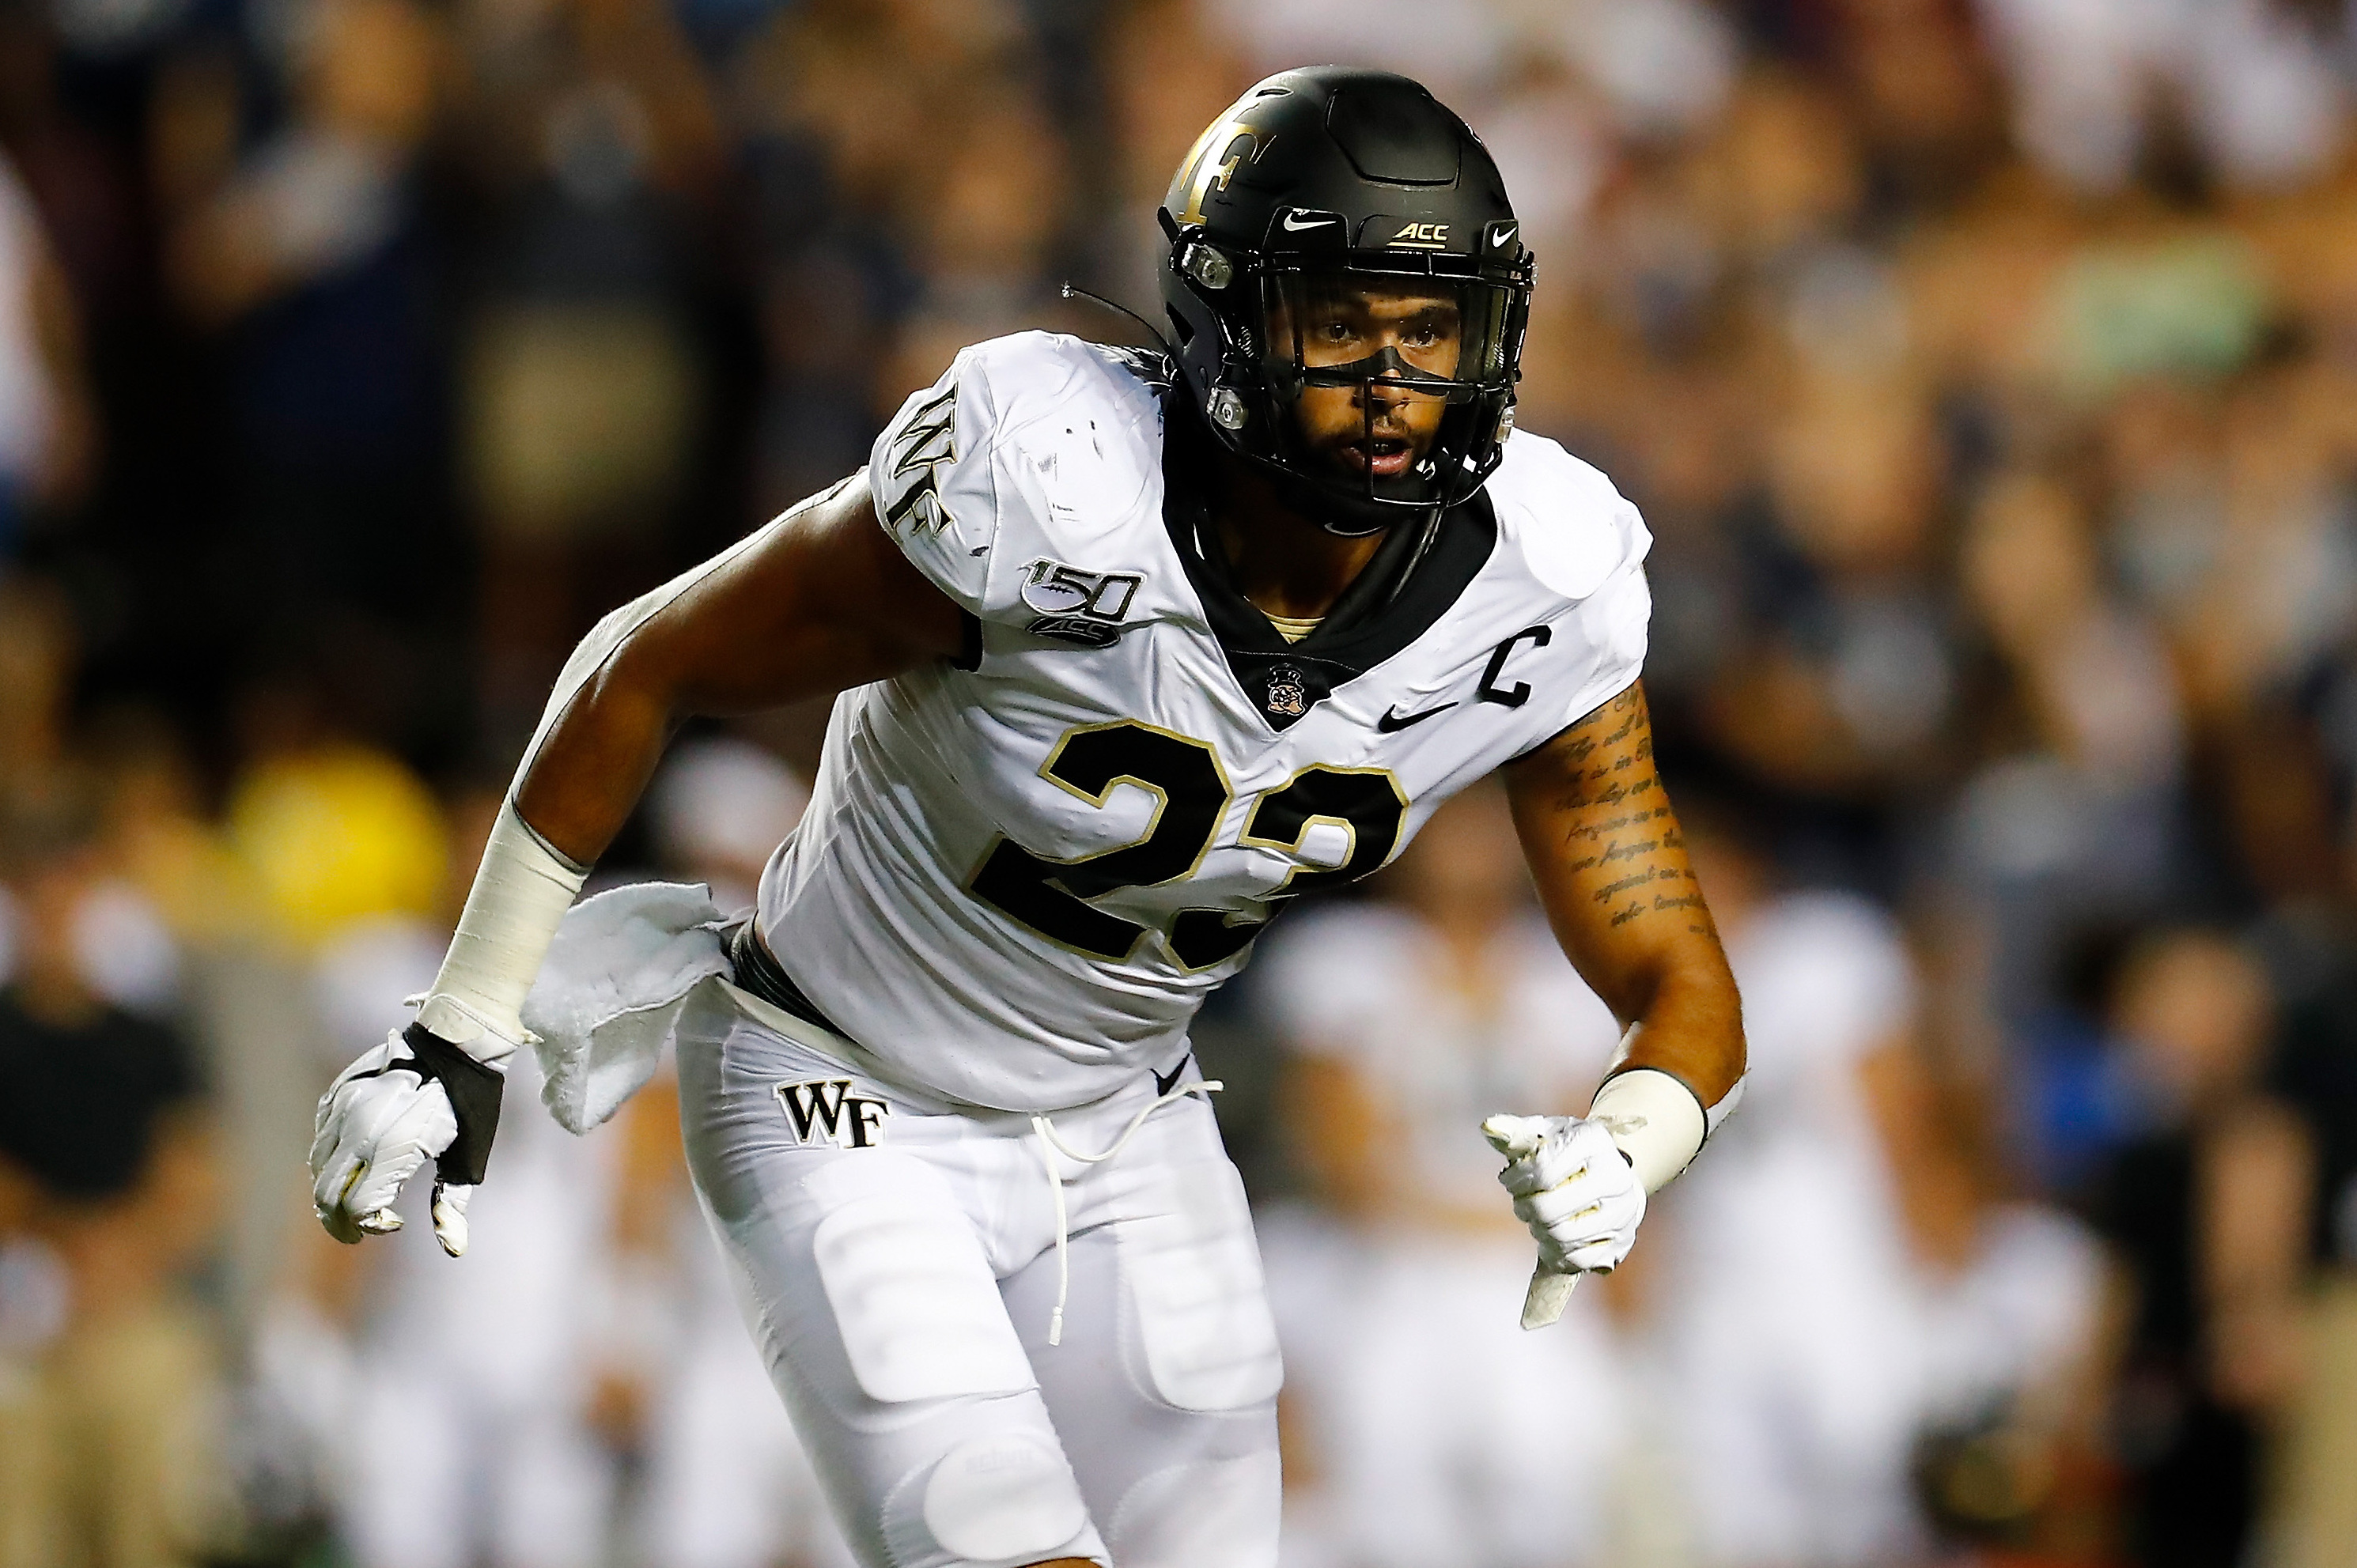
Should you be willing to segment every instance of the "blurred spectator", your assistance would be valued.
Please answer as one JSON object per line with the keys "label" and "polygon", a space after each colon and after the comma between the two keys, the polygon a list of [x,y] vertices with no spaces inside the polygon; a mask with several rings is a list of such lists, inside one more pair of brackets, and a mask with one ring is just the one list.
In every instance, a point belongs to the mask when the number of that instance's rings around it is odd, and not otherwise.
{"label": "blurred spectator", "polygon": [[94,415],[87,399],[77,310],[38,214],[9,158],[0,152],[0,565],[15,553],[28,515],[77,500],[90,484],[97,457]]}
{"label": "blurred spectator", "polygon": [[[608,1250],[618,1151],[612,1139],[575,1140],[538,1108],[539,1077],[528,1050],[512,1058],[495,1170],[468,1210],[473,1243],[464,1260],[445,1257],[422,1218],[432,1183],[417,1182],[402,1197],[413,1224],[360,1254],[310,1234],[307,1251],[317,1257],[310,1300],[283,1304],[273,1330],[285,1338],[270,1363],[312,1384],[277,1391],[285,1404],[322,1423],[301,1436],[329,1459],[326,1482],[343,1538],[361,1568],[460,1568],[483,1562],[507,1568],[587,1568],[603,1562],[611,1541],[616,1457],[590,1419],[606,1366],[601,1321],[613,1296]],[[501,796],[478,789],[452,802],[457,854],[428,914],[388,912],[346,925],[320,952],[316,977],[330,1034],[320,1043],[318,1082],[403,1022],[403,1001],[430,985]],[[386,1485],[381,1459],[389,1451],[406,1455],[399,1486]],[[330,1337],[339,1329],[350,1337],[348,1353]]]}
{"label": "blurred spectator", "polygon": [[[2035,477],[2006,477],[1990,483],[1970,518],[1961,563],[1964,589],[1997,660],[2007,714],[1994,757],[1965,781],[1955,806],[1950,885],[1978,900],[1990,941],[1985,983],[1991,1010],[2018,1027],[2051,1001],[2067,934],[2101,922],[2119,922],[2148,913],[2187,881],[2181,813],[2187,724],[2169,650],[2150,621],[2107,588],[2082,506],[2064,486]],[[2036,1104],[2046,1062],[2023,1063],[2025,1104]]]}
{"label": "blurred spectator", "polygon": [[102,714],[90,728],[88,747],[105,778],[105,831],[111,856],[127,880],[153,908],[173,940],[183,947],[209,947],[253,937],[266,918],[254,872],[236,855],[208,814],[203,784],[183,742],[168,723],[153,711],[134,707]]}
{"label": "blurred spectator", "polygon": [[[1316,1517],[1289,1525],[1302,1550],[1340,1564],[1473,1563],[1534,1568],[1610,1561],[1609,1480],[1626,1419],[1609,1329],[1593,1289],[1547,1335],[1523,1335],[1515,1321],[1533,1259],[1529,1237],[1498,1198],[1496,1157],[1478,1133],[1482,1118],[1504,1106],[1582,1108],[1610,1059],[1620,1028],[1563,957],[1533,899],[1502,789],[1481,785],[1440,808],[1390,876],[1390,901],[1326,908],[1285,929],[1255,972],[1254,995],[1295,1056],[1286,1103],[1308,1177],[1342,1238],[1321,1247],[1317,1232],[1277,1225],[1265,1240],[1278,1320],[1287,1333],[1289,1464],[1317,1478]],[[1567,1424],[1558,1412],[1575,1402],[1587,1414]]]}
{"label": "blurred spectator", "polygon": [[1577,71],[1607,99],[1622,127],[1641,136],[1674,134],[1706,121],[1722,102],[1735,65],[1736,39],[1718,10],[1697,0],[1626,0],[1620,4],[1527,4],[1521,1],[1451,0],[1447,4],[1352,4],[1346,0],[1285,0],[1281,4],[1244,5],[1220,0],[1207,8],[1224,29],[1243,41],[1257,72],[1328,59],[1342,37],[1356,44],[1351,60],[1416,76],[1446,102],[1468,105],[1476,131],[1486,131],[1480,112],[1488,87],[1545,56]]}
{"label": "blurred spectator", "polygon": [[[114,1005],[156,1017],[172,1013],[181,1001],[182,955],[177,938],[112,838],[113,822],[104,811],[105,783],[68,755],[65,708],[73,677],[71,635],[61,603],[35,585],[19,582],[0,585],[0,733],[8,736],[10,766],[0,764],[0,811],[24,811],[36,822],[60,815],[92,842],[78,846],[83,877],[72,900],[42,912],[22,908],[7,887],[0,885],[0,984],[14,977],[38,943],[61,940],[72,956],[82,983]],[[100,819],[85,826],[79,819],[95,811]],[[54,929],[35,929],[45,918]]]}
{"label": "blurred spectator", "polygon": [[2157,1105],[2157,1128],[2115,1157],[2094,1206],[2098,1225],[2116,1251],[2128,1294],[2115,1421],[2130,1486],[2126,1543],[2135,1562],[2158,1567],[2237,1563],[2253,1542],[2264,1475],[2263,1439],[2305,1375],[2299,1359],[2299,1294],[2308,1267],[2314,1181],[2310,1143],[2296,1117],[2259,1087],[2274,1005],[2264,972],[2237,942],[2201,929],[2170,929],[2149,935],[2127,956],[2114,987],[2111,1025]]}
{"label": "blurred spectator", "polygon": [[21,577],[0,579],[0,795],[12,795],[40,787],[63,758],[80,642],[70,606],[51,584]]}
{"label": "blurred spectator", "polygon": [[[958,349],[978,338],[1045,325],[1122,334],[1095,315],[1079,318],[1054,300],[1055,270],[1070,252],[1072,199],[1088,152],[1049,118],[1049,60],[1017,0],[818,0],[787,16],[768,44],[761,80],[779,98],[763,108],[766,122],[805,137],[823,153],[832,190],[851,224],[842,239],[864,229],[880,242],[856,252],[877,276],[850,296],[855,311],[881,280],[900,285],[890,338],[867,375],[871,421],[940,373]],[[780,341],[787,369],[832,333],[801,345]]]}
{"label": "blurred spectator", "polygon": [[[285,11],[269,39],[284,72],[284,119],[188,205],[168,243],[177,294],[196,323],[224,334],[240,539],[244,637],[369,639],[389,681],[415,686],[438,655],[430,628],[455,624],[442,471],[444,386],[436,293],[442,283],[420,162],[436,114],[444,43],[435,16],[411,0],[317,0]],[[225,101],[209,112],[236,124],[242,113],[237,79],[220,74],[209,89]],[[439,721],[394,703],[394,736]]]}
{"label": "blurred spectator", "polygon": [[1251,67],[1237,56],[1235,38],[1190,0],[1139,0],[1111,14],[1100,64],[1105,77],[1113,170],[1119,218],[1103,227],[1103,244],[1125,260],[1116,272],[1116,295],[1132,306],[1158,299],[1159,231],[1151,216],[1182,159],[1202,130],[1254,80]]}
{"label": "blurred spectator", "polygon": [[750,908],[762,871],[778,847],[793,831],[809,801],[808,787],[771,753],[748,740],[733,736],[714,736],[683,743],[671,751],[649,794],[656,848],[662,865],[676,874],[708,885],[724,913]]}
{"label": "blurred spectator", "polygon": [[298,680],[259,686],[247,696],[245,721],[252,760],[231,789],[227,817],[231,841],[259,885],[271,912],[288,937],[308,945],[329,939],[352,921],[381,915],[423,917],[434,908],[449,873],[441,810],[421,780],[397,758],[342,735],[329,720],[309,682]]}
{"label": "blurred spectator", "polygon": [[78,930],[95,890],[97,807],[88,792],[63,785],[38,802],[18,801],[5,822],[6,868],[19,915],[16,972],[0,999],[0,1435],[10,1456],[0,1470],[0,1552],[11,1567],[67,1563],[129,1568],[193,1565],[229,1543],[233,1528],[219,1432],[220,1353],[210,1323],[184,1294],[186,1273],[210,1244],[218,1206],[215,1156],[188,1049],[170,1030],[117,1009],[89,983]]}
{"label": "blurred spectator", "polygon": [[480,6],[462,27],[464,166],[492,206],[479,297],[466,322],[461,350],[459,443],[463,489],[484,550],[482,698],[500,750],[522,745],[566,650],[600,613],[661,577],[666,531],[676,528],[700,443],[706,383],[692,314],[693,242],[721,171],[720,129],[708,87],[672,11],[649,0],[572,0],[534,10]]}
{"label": "blurred spectator", "polygon": [[2182,5],[2176,0],[1983,0],[1980,5],[2016,85],[2015,133],[2026,150],[2054,173],[2092,192],[2109,194],[2127,184],[2167,132],[2166,116],[2176,115],[2215,176],[2234,184],[2281,188],[2319,172],[2341,144],[2346,103],[2328,10],[2264,0]]}
{"label": "blurred spectator", "polygon": [[1916,967],[1889,917],[1854,896],[1779,889],[1742,821],[1701,791],[1679,796],[1690,848],[1743,992],[1751,1069],[1744,1108],[1659,1207],[1666,1354],[1681,1378],[1674,1402],[1683,1468],[1703,1561],[1722,1564],[1835,1564],[1910,1561],[1928,1545],[1910,1477],[1919,1434],[2008,1404],[2035,1385],[2062,1380],[2093,1336],[2096,1276],[2090,1246],[2072,1225],[2045,1210],[1997,1204],[1923,1055]]}
{"label": "blurred spectator", "polygon": [[2262,929],[2261,938],[2281,1004],[2272,1089],[2305,1121],[2317,1155],[2309,1246],[2317,1269],[2307,1341],[2308,1359],[2285,1424],[2273,1537],[2290,1568],[2319,1568],[2357,1553],[2357,1499],[2345,1481],[2357,1459],[2357,840],[2349,835],[2356,814],[2344,826],[2329,897],[2292,904]]}

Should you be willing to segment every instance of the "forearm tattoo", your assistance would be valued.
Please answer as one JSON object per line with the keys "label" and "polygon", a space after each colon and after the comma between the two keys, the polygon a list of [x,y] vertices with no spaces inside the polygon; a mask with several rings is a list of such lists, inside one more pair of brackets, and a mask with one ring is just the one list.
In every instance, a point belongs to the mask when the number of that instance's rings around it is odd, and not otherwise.
{"label": "forearm tattoo", "polygon": [[1618,928],[1642,921],[1679,918],[1695,933],[1710,930],[1710,918],[1686,857],[1684,839],[1655,768],[1649,713],[1641,683],[1632,685],[1531,759],[1551,771],[1549,802],[1576,887]]}

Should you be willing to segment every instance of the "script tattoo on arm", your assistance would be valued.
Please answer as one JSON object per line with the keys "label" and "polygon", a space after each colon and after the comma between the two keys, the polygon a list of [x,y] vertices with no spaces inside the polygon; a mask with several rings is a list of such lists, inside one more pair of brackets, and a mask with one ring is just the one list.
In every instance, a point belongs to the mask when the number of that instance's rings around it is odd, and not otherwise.
{"label": "script tattoo on arm", "polygon": [[1652,738],[1641,688],[1634,685],[1566,734],[1537,758],[1554,762],[1552,811],[1566,870],[1583,885],[1579,891],[1590,903],[1607,908],[1611,926],[1620,927],[1653,915],[1681,918],[1697,934],[1710,930],[1709,916],[1684,853],[1684,840],[1654,766]]}
{"label": "script tattoo on arm", "polygon": [[[1655,765],[1650,714],[1640,682],[1505,771],[1520,837],[1551,923],[1572,962],[1623,1023],[1645,1026],[1630,1060],[1674,1069],[1710,1101],[1739,1075],[1743,1060],[1738,1006],[1715,923],[1687,856],[1684,838]],[[1664,1053],[1675,1061],[1644,1059]]]}

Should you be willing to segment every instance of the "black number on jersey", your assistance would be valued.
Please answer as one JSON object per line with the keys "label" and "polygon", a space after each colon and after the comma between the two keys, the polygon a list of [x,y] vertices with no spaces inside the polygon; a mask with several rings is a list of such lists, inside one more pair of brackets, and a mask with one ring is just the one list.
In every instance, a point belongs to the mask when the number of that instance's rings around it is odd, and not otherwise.
{"label": "black number on jersey", "polygon": [[[1321,822],[1341,826],[1350,836],[1350,849],[1340,865],[1320,869],[1295,867],[1272,900],[1272,919],[1282,902],[1306,892],[1345,885],[1381,868],[1395,849],[1409,803],[1389,770],[1314,765],[1299,771],[1283,787],[1262,796],[1254,804],[1240,843],[1299,854],[1309,825]],[[1238,952],[1259,934],[1266,921],[1232,923],[1221,910],[1183,910],[1174,921],[1170,936],[1173,951],[1188,969],[1204,969]]]}
{"label": "black number on jersey", "polygon": [[[1002,836],[969,883],[972,892],[1035,932],[1061,944],[1106,960],[1126,960],[1148,928],[1097,908],[1088,901],[1126,887],[1155,886],[1191,875],[1208,852],[1233,795],[1214,750],[1205,743],[1127,720],[1069,731],[1041,770],[1044,777],[1099,807],[1106,805],[1114,784],[1130,781],[1157,794],[1157,806],[1146,836],[1132,843],[1068,863],[1043,859]],[[1340,866],[1294,869],[1275,899],[1358,879],[1383,865],[1395,848],[1408,804],[1394,776],[1385,770],[1318,767],[1307,768],[1254,803],[1241,843],[1297,854],[1310,824],[1331,822],[1350,833],[1351,849]],[[1189,909],[1177,915],[1168,937],[1174,954],[1189,969],[1209,968],[1243,950],[1267,921],[1232,921],[1222,910]]]}
{"label": "black number on jersey", "polygon": [[970,883],[972,892],[1041,935],[1097,957],[1125,959],[1148,928],[1103,912],[1084,901],[1122,888],[1156,885],[1191,875],[1209,847],[1232,796],[1215,753],[1207,744],[1126,720],[1068,732],[1041,770],[1044,777],[1102,808],[1116,783],[1131,781],[1160,798],[1146,836],[1133,843],[1068,863],[1041,859],[1002,836]]}

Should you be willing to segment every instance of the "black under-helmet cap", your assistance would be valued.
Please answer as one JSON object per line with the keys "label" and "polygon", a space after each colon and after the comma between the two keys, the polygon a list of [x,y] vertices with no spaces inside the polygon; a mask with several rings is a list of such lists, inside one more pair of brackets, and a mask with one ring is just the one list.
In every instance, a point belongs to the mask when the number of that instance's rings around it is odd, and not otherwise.
{"label": "black under-helmet cap", "polygon": [[1326,127],[1363,179],[1401,186],[1442,186],[1454,184],[1459,174],[1460,147],[1456,121],[1423,87],[1405,79],[1354,81],[1334,90],[1327,108]]}

